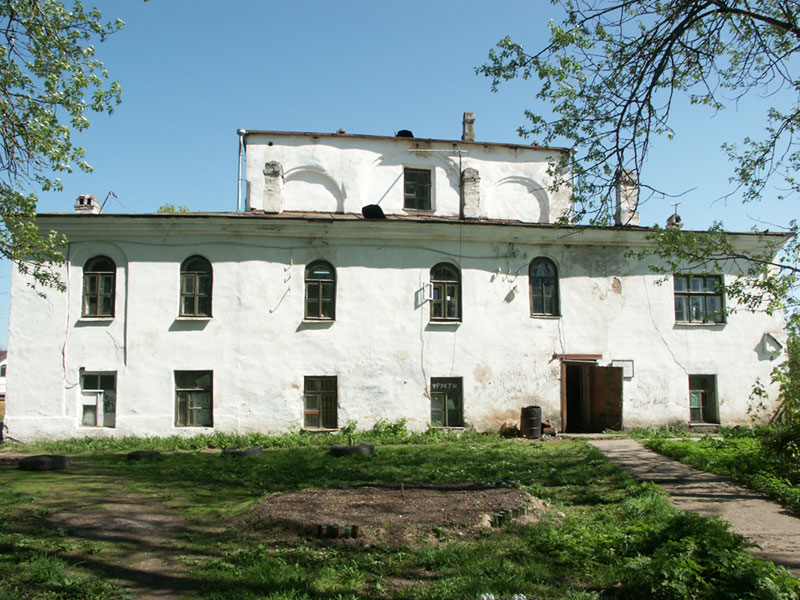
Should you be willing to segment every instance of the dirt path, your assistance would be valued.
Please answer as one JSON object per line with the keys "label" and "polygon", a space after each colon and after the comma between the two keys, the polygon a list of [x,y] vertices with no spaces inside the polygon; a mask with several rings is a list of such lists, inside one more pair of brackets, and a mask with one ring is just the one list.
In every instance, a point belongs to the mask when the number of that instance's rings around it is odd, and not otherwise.
{"label": "dirt path", "polygon": [[791,516],[787,510],[756,492],[735,485],[729,478],[697,470],[648,449],[632,439],[586,440],[601,451],[608,459],[639,480],[653,482],[670,494],[672,505],[681,510],[696,512],[708,516],[716,516],[730,523],[733,530],[745,536],[761,547],[751,549],[752,554],[786,567],[796,577],[800,577],[800,519]]}

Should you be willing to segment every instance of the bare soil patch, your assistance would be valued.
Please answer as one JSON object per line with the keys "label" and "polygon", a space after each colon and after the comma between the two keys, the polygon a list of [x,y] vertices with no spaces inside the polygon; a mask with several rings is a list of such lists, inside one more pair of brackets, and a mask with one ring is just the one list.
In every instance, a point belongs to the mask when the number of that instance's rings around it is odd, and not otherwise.
{"label": "bare soil patch", "polygon": [[430,542],[443,539],[476,537],[491,530],[491,514],[527,505],[529,514],[515,518],[514,523],[530,523],[538,521],[548,509],[547,504],[522,490],[472,484],[429,485],[425,484],[410,484],[402,486],[383,486],[371,485],[345,488],[307,489],[299,492],[273,495],[254,506],[242,525],[247,529],[266,532],[275,537],[286,540],[317,536],[318,525],[358,525],[360,536],[356,539],[338,539],[331,542],[364,545],[383,543],[393,546]]}

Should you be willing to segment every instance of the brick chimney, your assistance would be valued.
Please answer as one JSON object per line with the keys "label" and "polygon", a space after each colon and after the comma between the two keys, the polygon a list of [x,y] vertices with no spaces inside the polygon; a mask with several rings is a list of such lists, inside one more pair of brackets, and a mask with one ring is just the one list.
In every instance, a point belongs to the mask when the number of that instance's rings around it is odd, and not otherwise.
{"label": "brick chimney", "polygon": [[463,112],[462,129],[462,134],[461,141],[473,142],[475,139],[474,125],[475,121],[475,117],[473,112]]}
{"label": "brick chimney", "polygon": [[99,214],[101,209],[99,202],[97,201],[95,197],[89,194],[81,194],[76,200],[74,207],[75,213],[86,214]]}
{"label": "brick chimney", "polygon": [[638,180],[636,174],[633,170],[625,169],[617,171],[616,180],[616,206],[614,218],[614,224],[618,226],[638,226],[640,223],[640,216],[638,212]]}

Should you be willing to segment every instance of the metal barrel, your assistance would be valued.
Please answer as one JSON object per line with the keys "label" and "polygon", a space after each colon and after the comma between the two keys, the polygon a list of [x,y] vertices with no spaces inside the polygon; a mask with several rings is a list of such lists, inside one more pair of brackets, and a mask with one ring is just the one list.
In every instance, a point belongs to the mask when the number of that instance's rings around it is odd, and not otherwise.
{"label": "metal barrel", "polygon": [[541,436],[542,409],[538,406],[526,406],[521,409],[521,426],[520,428],[524,436],[529,439],[539,439]]}

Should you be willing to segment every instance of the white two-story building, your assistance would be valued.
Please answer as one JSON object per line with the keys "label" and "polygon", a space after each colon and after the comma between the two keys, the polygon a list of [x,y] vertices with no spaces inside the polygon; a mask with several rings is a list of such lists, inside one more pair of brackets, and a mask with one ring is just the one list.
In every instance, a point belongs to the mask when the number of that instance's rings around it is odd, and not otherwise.
{"label": "white two-story building", "polygon": [[[521,406],[538,405],[558,430],[587,431],[694,422],[733,424],[746,421],[750,391],[757,380],[767,385],[784,343],[783,316],[730,310],[720,287],[739,273],[677,273],[665,283],[627,251],[647,248],[646,229],[638,226],[635,189],[622,178],[617,226],[605,228],[558,226],[554,223],[571,209],[568,185],[553,191],[548,169],[565,150],[474,141],[468,113],[461,141],[419,139],[401,131],[396,137],[242,130],[247,182],[244,210],[226,213],[150,214],[101,214],[92,196],[79,197],[74,214],[39,214],[39,227],[69,236],[61,273],[67,291],[48,290],[43,299],[19,272],[13,276],[9,341],[15,367],[8,373],[7,436],[21,440],[97,435],[189,435],[208,432],[276,432],[338,429],[352,421],[367,429],[380,420],[407,419],[410,429],[467,427],[490,431],[519,420]],[[734,241],[743,248],[759,246],[758,237],[737,233]]]}

